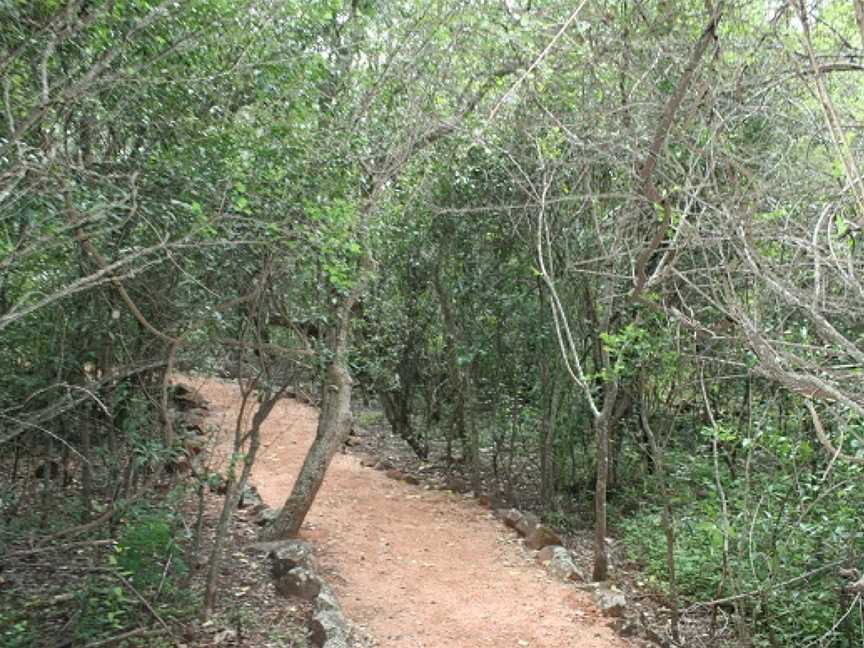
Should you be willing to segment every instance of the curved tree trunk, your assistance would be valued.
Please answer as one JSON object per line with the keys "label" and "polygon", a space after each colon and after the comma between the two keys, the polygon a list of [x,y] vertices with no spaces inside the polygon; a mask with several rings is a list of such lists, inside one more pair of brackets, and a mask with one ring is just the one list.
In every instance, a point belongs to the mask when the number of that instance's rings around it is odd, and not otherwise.
{"label": "curved tree trunk", "polygon": [[338,353],[336,358],[328,368],[323,388],[322,406],[315,439],[307,455],[300,473],[295,481],[292,491],[274,522],[265,532],[265,538],[272,540],[296,536],[322,484],[331,460],[349,435],[352,421],[351,404],[352,379],[341,357]]}

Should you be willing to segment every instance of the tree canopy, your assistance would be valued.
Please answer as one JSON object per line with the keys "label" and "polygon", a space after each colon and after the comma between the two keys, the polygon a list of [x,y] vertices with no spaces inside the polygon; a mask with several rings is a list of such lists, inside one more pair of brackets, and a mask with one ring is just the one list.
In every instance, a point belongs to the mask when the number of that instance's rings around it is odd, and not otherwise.
{"label": "tree canopy", "polygon": [[535,510],[562,528],[594,530],[596,580],[608,579],[607,535],[623,539],[653,591],[667,602],[674,641],[680,616],[705,604],[733,618],[734,640],[751,645],[859,645],[863,639],[861,570],[864,566],[864,286],[862,148],[864,9],[861,0],[610,0],[567,2],[556,0],[184,0],[8,0],[0,5],[0,442],[9,473],[0,483],[3,543],[30,527],[17,503],[28,501],[18,459],[65,456],[77,505],[59,509],[52,523],[54,532],[133,505],[129,481],[189,453],[166,411],[168,376],[176,370],[252,376],[261,406],[287,389],[310,389],[323,406],[319,442],[270,536],[295,533],[351,423],[352,398],[376,399],[390,427],[419,457],[443,459],[480,491]]}

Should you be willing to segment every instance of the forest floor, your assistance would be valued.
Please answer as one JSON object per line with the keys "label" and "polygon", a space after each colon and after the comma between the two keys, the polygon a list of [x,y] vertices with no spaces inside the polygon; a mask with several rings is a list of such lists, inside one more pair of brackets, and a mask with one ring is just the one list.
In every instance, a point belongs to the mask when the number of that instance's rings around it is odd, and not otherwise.
{"label": "forest floor", "polygon": [[[311,541],[323,573],[336,592],[348,617],[378,645],[390,648],[479,648],[483,646],[554,648],[578,646],[584,648],[625,646],[628,642],[618,637],[594,608],[587,593],[549,577],[513,533],[471,497],[395,480],[364,466],[354,453],[336,455],[322,488],[301,531],[301,538]],[[278,403],[262,430],[262,443],[251,480],[268,506],[279,507],[287,496],[316,430],[317,409],[293,400]],[[193,381],[210,404],[212,421],[231,431],[241,399],[235,384],[210,379]]]}

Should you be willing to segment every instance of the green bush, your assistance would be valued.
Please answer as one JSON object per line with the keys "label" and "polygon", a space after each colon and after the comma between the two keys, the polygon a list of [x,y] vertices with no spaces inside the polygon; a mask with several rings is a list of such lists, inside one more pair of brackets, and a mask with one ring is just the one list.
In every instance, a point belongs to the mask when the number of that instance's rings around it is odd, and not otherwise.
{"label": "green bush", "polygon": [[5,648],[20,648],[33,645],[34,638],[31,626],[28,619],[24,616],[14,611],[0,611],[0,647]]}
{"label": "green bush", "polygon": [[[747,592],[762,592],[740,601],[754,631],[754,646],[768,645],[772,633],[781,646],[803,645],[809,643],[842,647],[861,644],[860,625],[846,632],[840,620],[850,604],[841,594],[843,584],[837,576],[837,564],[861,553],[864,543],[861,494],[854,468],[834,466],[837,487],[827,496],[818,471],[786,472],[786,464],[776,463],[771,471],[751,474],[749,483],[721,470],[729,517],[729,578],[723,579],[724,526],[716,487],[710,480],[711,458],[675,456],[668,464],[676,467],[671,479],[675,524],[675,559],[677,583],[683,602],[707,601]],[[643,564],[646,580],[660,592],[668,591],[665,537],[661,526],[659,502],[653,502],[622,523],[621,528],[633,558]]]}
{"label": "green bush", "polygon": [[135,586],[144,589],[155,589],[159,588],[163,591],[170,591],[173,575],[185,572],[186,567],[179,555],[170,523],[170,518],[148,515],[127,524],[121,531],[116,548],[116,564],[130,579]]}
{"label": "green bush", "polygon": [[95,638],[114,633],[126,627],[134,613],[135,601],[131,600],[124,588],[116,579],[108,577],[93,577],[86,582],[84,587],[78,592],[81,615],[76,630],[77,638],[85,642]]}

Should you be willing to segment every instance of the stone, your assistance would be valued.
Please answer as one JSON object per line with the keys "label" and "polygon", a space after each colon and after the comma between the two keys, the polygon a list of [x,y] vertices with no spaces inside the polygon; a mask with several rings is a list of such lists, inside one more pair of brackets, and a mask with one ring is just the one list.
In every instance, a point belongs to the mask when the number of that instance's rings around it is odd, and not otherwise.
{"label": "stone", "polygon": [[606,587],[599,587],[593,594],[593,599],[597,607],[603,616],[612,617],[622,617],[626,611],[627,605],[627,601],[625,595],[621,592],[612,588]]}
{"label": "stone", "polygon": [[207,427],[206,418],[207,414],[205,410],[198,409],[180,411],[177,415],[177,422],[184,428],[190,430],[195,430],[202,434],[205,433]]}
{"label": "stone", "polygon": [[364,467],[371,468],[375,468],[378,463],[378,459],[374,457],[364,457],[360,459],[360,465]]}
{"label": "stone", "polygon": [[263,502],[254,485],[246,484],[241,495],[237,508],[241,509],[258,506],[263,503]]}
{"label": "stone", "polygon": [[324,585],[323,581],[313,572],[307,568],[298,566],[293,568],[278,578],[274,578],[274,584],[278,593],[284,596],[291,597],[296,597],[308,601],[313,601],[318,595]]}
{"label": "stone", "polygon": [[272,523],[277,519],[280,510],[273,509],[269,507],[266,507],[259,511],[254,518],[254,523],[258,526],[265,527]]}
{"label": "stone", "polygon": [[500,517],[506,526],[515,530],[517,524],[520,522],[523,517],[522,513],[516,509],[512,509],[506,510],[502,509],[497,512],[498,517]]}
{"label": "stone", "polygon": [[313,646],[320,648],[349,648],[351,632],[341,611],[330,609],[316,611],[309,623],[310,637]]}
{"label": "stone", "polygon": [[612,623],[611,627],[617,634],[623,638],[631,638],[637,636],[640,632],[639,624],[632,620],[620,618]]}
{"label": "stone", "polygon": [[185,410],[198,409],[207,410],[209,407],[209,403],[198,391],[183,383],[176,383],[172,389],[172,398],[178,405],[180,409]]}
{"label": "stone", "polygon": [[193,435],[183,439],[182,443],[187,456],[193,457],[199,454],[207,445],[208,441],[206,437],[199,435]]}
{"label": "stone", "polygon": [[546,545],[538,554],[537,558],[546,568],[548,573],[552,576],[563,581],[575,581],[579,582],[584,581],[584,575],[576,564],[571,553],[565,547],[558,545]]}
{"label": "stone", "polygon": [[316,608],[322,610],[332,610],[341,611],[335,594],[331,588],[325,583],[322,587],[316,599]]}
{"label": "stone", "polygon": [[[530,513],[524,513],[514,527],[517,532],[524,537],[530,536],[535,529],[540,525],[540,518],[534,514],[529,512]],[[560,544],[560,539],[557,540],[559,541],[547,543],[545,544]],[[542,545],[533,547],[538,549],[546,545]]]}
{"label": "stone", "polygon": [[270,547],[268,555],[270,562],[272,579],[276,580],[281,578],[297,567],[315,568],[314,556],[311,547],[308,543],[298,540],[284,540],[268,543]]}
{"label": "stone", "polygon": [[232,629],[225,629],[215,634],[212,640],[212,645],[217,646],[228,643],[232,643],[236,641],[237,631]]}
{"label": "stone", "polygon": [[538,525],[529,533],[526,539],[526,546],[531,549],[538,550],[550,545],[561,545],[562,541],[560,537],[555,531],[544,525]]}
{"label": "stone", "polygon": [[451,476],[447,478],[446,484],[446,488],[456,493],[463,494],[471,490],[470,485],[464,480],[458,477]]}
{"label": "stone", "polygon": [[273,552],[281,548],[287,542],[283,540],[277,540],[273,541],[259,541],[250,543],[243,546],[241,550],[250,555],[260,555],[269,556]]}
{"label": "stone", "polygon": [[547,545],[539,550],[536,559],[538,563],[543,564],[547,563],[554,557],[556,550],[565,548],[555,545]]}

